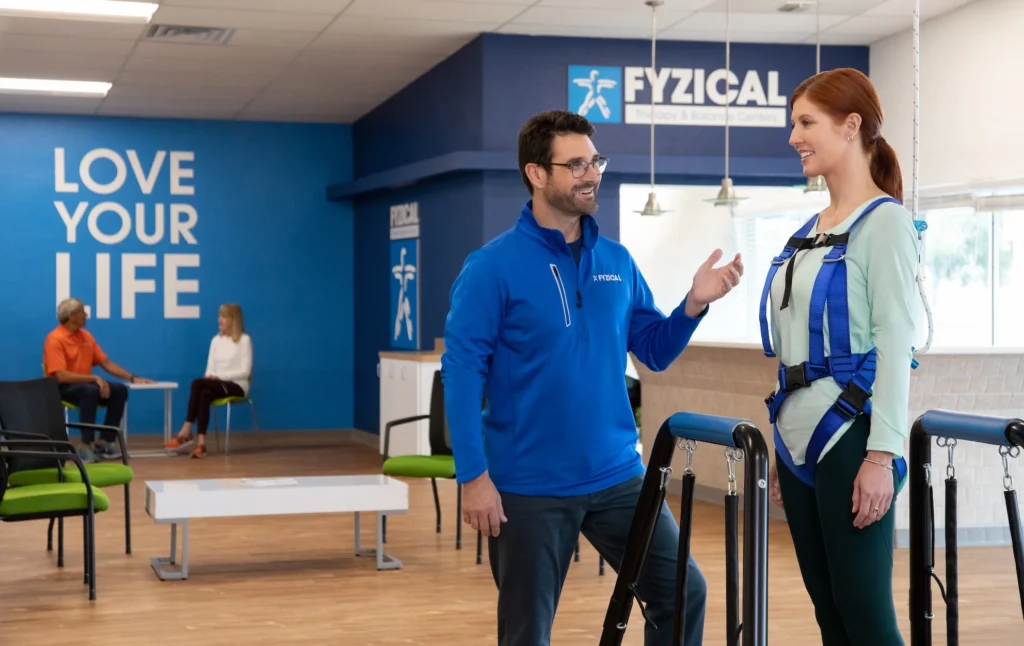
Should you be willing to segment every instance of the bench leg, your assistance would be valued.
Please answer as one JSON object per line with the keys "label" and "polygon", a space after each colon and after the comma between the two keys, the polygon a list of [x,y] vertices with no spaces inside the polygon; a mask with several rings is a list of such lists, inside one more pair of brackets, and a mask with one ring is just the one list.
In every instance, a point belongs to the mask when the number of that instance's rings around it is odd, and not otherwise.
{"label": "bench leg", "polygon": [[[151,565],[158,578],[162,580],[188,580],[189,532],[189,521],[171,522],[170,552],[169,557],[151,557]],[[177,530],[179,523],[182,528],[182,546],[180,567],[176,569],[167,566],[176,565],[177,549]]]}
{"label": "bench leg", "polygon": [[354,546],[356,556],[365,556],[376,555],[377,569],[381,570],[398,569],[402,567],[402,562],[384,552],[383,539],[383,529],[384,515],[378,512],[376,515],[376,548],[362,548],[360,542],[361,525],[360,516],[360,512],[355,512],[354,529]]}

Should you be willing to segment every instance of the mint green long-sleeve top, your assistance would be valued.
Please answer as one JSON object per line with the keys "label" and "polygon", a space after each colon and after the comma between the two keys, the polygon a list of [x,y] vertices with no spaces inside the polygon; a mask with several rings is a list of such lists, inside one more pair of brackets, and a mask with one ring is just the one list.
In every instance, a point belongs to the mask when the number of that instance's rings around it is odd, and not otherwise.
{"label": "mint green long-sleeve top", "polygon": [[[902,457],[909,426],[909,398],[912,349],[915,334],[916,278],[919,259],[919,238],[910,213],[898,204],[886,202],[867,214],[851,233],[845,256],[847,267],[850,344],[852,353],[866,353],[873,347],[877,347],[877,366],[872,398],[871,424],[867,450],[886,451]],[[810,299],[815,279],[830,248],[818,248],[799,252],[776,271],[770,291],[773,348],[778,357],[786,366],[799,364],[809,359]],[[842,392],[833,378],[825,377],[788,395],[779,413],[777,424],[780,435],[796,465],[803,464],[807,444],[818,422]],[[828,231],[819,231],[816,224],[811,234],[845,232],[874,198],[861,205],[847,218]],[[786,265],[795,260],[789,307],[779,310],[784,293]],[[822,451],[821,458],[836,444],[851,425],[851,420],[843,425]],[[830,354],[827,307],[824,325],[826,357]]]}

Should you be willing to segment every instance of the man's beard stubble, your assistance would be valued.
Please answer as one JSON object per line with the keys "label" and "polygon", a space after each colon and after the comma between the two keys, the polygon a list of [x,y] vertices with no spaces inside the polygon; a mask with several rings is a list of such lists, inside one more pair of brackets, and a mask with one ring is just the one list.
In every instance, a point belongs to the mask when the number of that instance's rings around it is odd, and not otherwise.
{"label": "man's beard stubble", "polygon": [[[585,184],[574,187],[570,192],[559,192],[550,186],[545,192],[545,198],[551,206],[563,212],[577,216],[581,216],[594,213],[598,210],[597,189],[597,184]],[[592,187],[595,189],[593,196],[590,200],[580,197],[579,192]]]}

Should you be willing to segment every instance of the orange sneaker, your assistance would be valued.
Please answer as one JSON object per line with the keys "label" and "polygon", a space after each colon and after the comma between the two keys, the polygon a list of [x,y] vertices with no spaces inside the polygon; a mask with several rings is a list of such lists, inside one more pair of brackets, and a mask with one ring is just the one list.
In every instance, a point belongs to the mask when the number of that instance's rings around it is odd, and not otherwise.
{"label": "orange sneaker", "polygon": [[196,459],[205,457],[207,452],[207,448],[204,444],[196,447],[191,453],[191,458]]}
{"label": "orange sneaker", "polygon": [[179,449],[193,442],[195,440],[191,435],[184,439],[177,435],[164,445],[166,449]]}

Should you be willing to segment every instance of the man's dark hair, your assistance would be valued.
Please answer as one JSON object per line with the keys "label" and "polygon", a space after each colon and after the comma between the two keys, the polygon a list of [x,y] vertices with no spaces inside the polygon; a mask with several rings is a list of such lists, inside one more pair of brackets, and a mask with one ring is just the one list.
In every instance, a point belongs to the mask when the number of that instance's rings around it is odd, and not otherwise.
{"label": "man's dark hair", "polygon": [[534,163],[542,166],[550,172],[552,157],[552,143],[556,135],[577,134],[591,136],[594,132],[594,126],[584,117],[566,110],[553,110],[538,114],[532,118],[521,128],[518,138],[518,163],[522,179],[530,194],[533,195],[533,187],[526,175],[525,168],[527,164]]}

